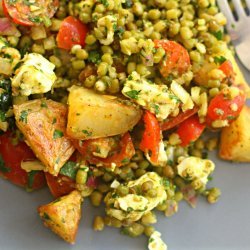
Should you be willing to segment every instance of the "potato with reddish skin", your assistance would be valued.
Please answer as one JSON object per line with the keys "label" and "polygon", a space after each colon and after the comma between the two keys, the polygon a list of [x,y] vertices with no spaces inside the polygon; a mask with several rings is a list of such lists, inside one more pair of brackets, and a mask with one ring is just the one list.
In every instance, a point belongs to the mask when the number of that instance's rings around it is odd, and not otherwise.
{"label": "potato with reddish skin", "polygon": [[63,104],[51,100],[41,99],[38,99],[29,101],[19,105],[14,105],[14,112],[16,120],[16,123],[18,127],[24,135],[28,143],[36,155],[45,165],[45,171],[53,175],[57,175],[64,164],[71,156],[75,150],[70,140],[64,136],[65,134],[66,125],[67,107]]}
{"label": "potato with reddish skin", "polygon": [[46,205],[43,205],[37,208],[40,216],[44,222],[44,225],[49,228],[59,236],[69,243],[74,244],[76,237],[81,216],[81,205],[82,199],[81,195],[79,191],[74,190],[69,194],[62,197],[57,200]]}

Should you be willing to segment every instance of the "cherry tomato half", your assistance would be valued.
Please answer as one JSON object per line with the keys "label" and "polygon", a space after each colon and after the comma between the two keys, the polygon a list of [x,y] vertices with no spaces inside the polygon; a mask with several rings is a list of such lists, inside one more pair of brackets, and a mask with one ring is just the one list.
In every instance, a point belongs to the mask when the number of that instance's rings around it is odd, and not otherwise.
{"label": "cherry tomato half", "polygon": [[205,129],[205,125],[200,123],[197,115],[193,115],[181,123],[178,128],[176,132],[178,134],[181,141],[181,143],[180,145],[184,147],[188,145],[189,143],[197,140],[201,135],[204,129]]}
{"label": "cherry tomato half", "polygon": [[86,25],[84,24],[79,20],[71,16],[68,16],[68,17],[64,19],[62,23],[56,38],[58,47],[64,49],[69,50],[71,49],[73,45],[80,45],[83,47],[85,44],[85,40],[88,30]]}
{"label": "cherry tomato half", "polygon": [[171,118],[165,121],[161,124],[161,127],[162,131],[165,131],[175,127],[181,123],[185,120],[192,116],[196,113],[197,113],[199,109],[198,107],[193,107],[195,108],[187,110],[184,112],[179,113],[176,117]]}
{"label": "cherry tomato half", "polygon": [[43,171],[32,171],[28,173],[21,168],[21,162],[23,161],[32,160],[36,159],[36,158],[31,149],[23,142],[19,142],[15,146],[12,142],[13,138],[10,132],[8,132],[0,136],[0,155],[1,159],[0,166],[0,171],[1,175],[8,179],[13,183],[19,186],[24,187],[30,190],[34,189],[38,189],[44,186],[46,183]]}
{"label": "cherry tomato half", "polygon": [[[15,23],[26,26],[31,26],[36,25],[42,23],[50,22],[50,18],[53,17],[59,5],[59,0],[43,0],[33,1],[15,0],[17,1],[9,0],[2,0],[2,2],[3,10],[6,16],[11,18]],[[31,10],[35,8],[40,11],[33,11]]]}
{"label": "cherry tomato half", "polygon": [[184,73],[189,69],[190,65],[190,59],[189,55],[187,51],[183,46],[178,43],[174,41],[166,40],[155,40],[154,43],[155,43],[155,47],[158,48],[162,47],[165,51],[166,55],[166,59],[165,59],[161,62],[160,71],[163,77],[166,77],[176,71],[176,72],[180,74],[180,75]]}
{"label": "cherry tomato half", "polygon": [[230,123],[237,118],[237,117],[240,113],[244,105],[246,98],[246,96],[242,90],[240,90],[240,94],[238,95],[232,99],[229,98],[226,94],[222,92],[217,95],[211,100],[209,104],[208,109],[206,120],[207,124],[210,126],[213,121],[218,120],[226,120]]}
{"label": "cherry tomato half", "polygon": [[157,119],[154,114],[150,113],[149,111],[145,111],[143,118],[144,124],[145,124],[145,128],[140,145],[140,149],[145,153],[149,153],[151,161],[157,164],[158,160],[159,151],[161,136],[161,132],[159,124]]}

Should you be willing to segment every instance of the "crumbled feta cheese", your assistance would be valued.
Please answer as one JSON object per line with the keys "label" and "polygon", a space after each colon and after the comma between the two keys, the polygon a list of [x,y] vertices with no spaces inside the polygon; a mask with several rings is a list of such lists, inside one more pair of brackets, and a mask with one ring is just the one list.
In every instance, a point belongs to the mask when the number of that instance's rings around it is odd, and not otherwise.
{"label": "crumbled feta cheese", "polygon": [[190,95],[182,86],[175,81],[174,80],[171,84],[171,89],[173,92],[181,101],[183,103],[182,110],[185,111],[194,107],[194,104]]}
{"label": "crumbled feta cheese", "polygon": [[124,197],[121,197],[117,199],[117,203],[118,203],[120,208],[124,211],[128,211],[129,209],[136,210],[143,210],[147,209],[148,201],[147,199],[142,196],[134,194],[129,194]]}
{"label": "crumbled feta cheese", "polygon": [[98,20],[97,24],[97,28],[94,29],[97,30],[101,30],[105,29],[106,31],[106,37],[101,39],[100,38],[100,43],[104,45],[110,45],[114,40],[114,36],[115,30],[114,28],[117,24],[117,17],[113,15],[106,15]]}
{"label": "crumbled feta cheese", "polygon": [[177,171],[179,175],[185,179],[192,181],[198,180],[199,181],[205,186],[208,181],[208,178],[210,174],[214,171],[215,167],[214,163],[211,160],[203,159],[196,157],[191,156],[191,157],[184,158],[177,166]]}
{"label": "crumbled feta cheese", "polygon": [[157,231],[155,231],[150,237],[148,243],[148,249],[151,250],[167,250],[167,246],[163,241],[161,238],[161,233]]}
{"label": "crumbled feta cheese", "polygon": [[125,83],[122,91],[123,95],[131,99],[135,102],[151,112],[155,114],[158,120],[164,120],[178,108],[180,103],[180,99],[170,90],[168,89],[166,85],[159,85],[148,82],[147,80],[143,78],[136,72],[132,72],[132,73],[127,79]]}
{"label": "crumbled feta cheese", "polygon": [[12,80],[13,95],[21,95],[28,96],[32,94],[38,94],[45,93],[51,90],[52,86],[56,80],[56,76],[53,71],[55,67],[54,65],[41,55],[36,53],[30,53],[25,56],[23,60],[23,64],[15,71],[15,75]]}
{"label": "crumbled feta cheese", "polygon": [[127,187],[136,189],[136,187],[140,187],[144,182],[151,181],[153,184],[152,190],[153,189],[157,191],[155,197],[151,197],[145,194],[144,195],[140,194],[128,194],[122,197],[119,196],[116,192],[116,190],[108,193],[104,200],[107,206],[106,211],[107,214],[119,220],[130,219],[131,221],[135,221],[139,220],[142,216],[150,211],[156,207],[160,203],[167,199],[167,195],[164,188],[162,178],[154,172],[148,172],[136,180],[128,182]]}

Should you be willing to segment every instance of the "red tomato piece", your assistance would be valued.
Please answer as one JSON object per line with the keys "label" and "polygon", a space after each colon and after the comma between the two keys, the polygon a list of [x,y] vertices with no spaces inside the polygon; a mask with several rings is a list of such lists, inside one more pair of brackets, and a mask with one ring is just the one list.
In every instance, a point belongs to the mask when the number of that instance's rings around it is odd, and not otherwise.
{"label": "red tomato piece", "polygon": [[[2,4],[4,13],[6,16],[11,18],[15,23],[26,26],[31,26],[36,25],[41,23],[45,23],[52,17],[53,17],[59,5],[59,1],[57,0],[40,0],[32,2],[32,3],[27,1],[21,0],[11,1],[13,0],[2,0]],[[39,11],[38,15],[36,11],[32,11],[32,7],[36,7]],[[27,4],[27,2],[29,3],[31,4]]]}
{"label": "red tomato piece", "polygon": [[161,132],[159,124],[157,119],[154,114],[150,113],[149,111],[145,111],[143,118],[144,124],[145,124],[145,128],[140,145],[140,149],[145,153],[149,153],[151,161],[157,164],[158,160],[160,142],[161,138]]}
{"label": "red tomato piece", "polygon": [[36,159],[36,158],[31,149],[23,142],[19,142],[16,146],[12,142],[13,136],[8,132],[0,136],[0,157],[2,158],[3,162],[0,163],[1,164],[0,169],[0,173],[6,178],[13,183],[19,186],[27,188],[29,190],[42,188],[46,183],[43,171],[39,171],[33,172],[28,173],[21,168],[21,162],[23,161],[32,160]]}
{"label": "red tomato piece", "polygon": [[[218,120],[226,120],[230,123],[237,118],[237,117],[240,113],[244,105],[246,100],[246,96],[242,90],[240,90],[240,94],[232,99],[231,99],[226,95],[222,92],[217,95],[211,100],[209,104],[208,109],[206,120],[207,124],[210,126],[213,121]],[[235,106],[236,108],[233,107]]]}
{"label": "red tomato piece", "polygon": [[113,162],[118,167],[122,166],[125,163],[132,158],[132,157],[135,153],[135,151],[133,143],[130,135],[127,131],[122,137],[119,144],[119,147],[114,151],[112,155],[107,157],[108,158],[102,158],[95,156],[92,154],[93,150],[95,141],[97,140],[101,140],[103,138],[90,140],[82,141],[75,140],[74,139],[73,144],[75,147],[83,156],[89,163],[94,164],[101,164],[106,167],[111,167]]}
{"label": "red tomato piece", "polygon": [[80,45],[83,47],[85,44],[85,40],[88,30],[86,25],[84,24],[79,20],[71,16],[68,16],[68,17],[64,19],[62,23],[56,38],[58,47],[64,49],[69,50],[71,49],[73,45]]}
{"label": "red tomato piece", "polygon": [[67,176],[66,176],[59,174],[58,176],[54,176],[46,172],[45,175],[47,183],[48,186],[52,195],[56,198],[69,194],[71,191],[75,190],[75,184],[74,180]]}
{"label": "red tomato piece", "polygon": [[200,123],[197,115],[193,115],[181,123],[178,128],[176,132],[178,134],[181,141],[181,146],[186,146],[191,142],[196,141],[200,136],[205,128],[205,125]]}
{"label": "red tomato piece", "polygon": [[230,78],[234,78],[234,74],[235,76],[232,63],[228,60],[227,60],[221,64],[219,68],[226,76],[226,77]]}
{"label": "red tomato piece", "polygon": [[197,107],[194,108],[189,110],[187,110],[184,112],[179,113],[176,117],[171,118],[165,121],[161,124],[161,128],[163,132],[164,131],[171,129],[175,127],[181,123],[185,120],[197,113],[199,108]]}
{"label": "red tomato piece", "polygon": [[160,71],[163,77],[166,77],[172,73],[175,72],[179,73],[180,75],[186,72],[190,67],[190,59],[189,55],[187,51],[183,46],[178,43],[174,41],[166,40],[156,40],[154,41],[156,49],[161,47],[165,50],[166,54],[166,58],[165,60],[161,62]]}

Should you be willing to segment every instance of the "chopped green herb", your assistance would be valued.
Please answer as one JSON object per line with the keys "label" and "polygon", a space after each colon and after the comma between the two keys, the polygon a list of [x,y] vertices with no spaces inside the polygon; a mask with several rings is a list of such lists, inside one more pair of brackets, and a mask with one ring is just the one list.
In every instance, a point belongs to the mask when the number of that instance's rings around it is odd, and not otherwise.
{"label": "chopped green herb", "polygon": [[28,111],[29,110],[23,110],[23,112],[22,110],[19,118],[19,122],[20,121],[24,123],[27,123]]}
{"label": "chopped green herb", "polygon": [[33,183],[34,185],[34,181],[35,175],[40,171],[36,170],[32,170],[34,171],[30,171],[28,174],[28,181],[27,185],[28,189],[32,189]]}
{"label": "chopped green herb", "polygon": [[170,187],[170,181],[166,178],[162,178],[162,185],[166,188]]}
{"label": "chopped green herb", "polygon": [[120,26],[118,28],[117,25],[115,25],[114,29],[116,34],[117,34],[121,39],[124,32],[125,32],[124,28]]}
{"label": "chopped green herb", "polygon": [[101,3],[106,7],[110,6],[109,5],[109,2],[106,0],[99,0],[100,4]]}
{"label": "chopped green herb", "polygon": [[138,100],[136,99],[138,99],[138,95],[139,95],[141,91],[133,90],[125,92],[126,95],[132,99]]}
{"label": "chopped green herb", "polygon": [[213,34],[217,39],[218,40],[222,40],[223,38],[223,33],[220,29],[219,31],[213,33]]}
{"label": "chopped green herb", "polygon": [[124,0],[126,1],[122,4],[123,8],[131,8],[133,4],[133,1],[131,0]]}
{"label": "chopped green herb", "polygon": [[167,163],[169,166],[173,166],[174,164],[174,162],[173,161],[169,159],[167,162]]}
{"label": "chopped green herb", "polygon": [[43,20],[39,17],[38,16],[32,17],[30,15],[29,19],[31,22],[36,23],[41,23]]}
{"label": "chopped green herb", "polygon": [[126,158],[124,158],[121,162],[124,164],[129,163],[130,159]]}
{"label": "chopped green herb", "polygon": [[213,177],[212,176],[208,176],[207,180],[208,178],[208,181],[212,181],[213,179]]}
{"label": "chopped green herb", "polygon": [[98,64],[101,62],[101,54],[97,51],[91,51],[89,52],[88,61],[93,63]]}
{"label": "chopped green herb", "polygon": [[110,196],[113,198],[114,198],[114,199],[119,197],[120,196],[116,193],[114,193]]}
{"label": "chopped green herb", "polygon": [[11,169],[7,167],[6,166],[4,161],[0,153],[0,172],[5,173],[7,173],[11,171]]}
{"label": "chopped green herb", "polygon": [[130,74],[128,77],[128,80],[133,80],[133,78]]}
{"label": "chopped green herb", "polygon": [[236,118],[236,117],[232,115],[228,115],[227,118],[229,120],[235,120]]}
{"label": "chopped green herb", "polygon": [[43,213],[42,218],[46,220],[51,220],[50,216],[46,213]]}
{"label": "chopped green herb", "polygon": [[0,121],[5,122],[6,121],[6,117],[4,112],[1,110],[0,111]]}
{"label": "chopped green herb", "polygon": [[175,100],[179,103],[182,101],[176,96],[172,94],[169,94],[169,98],[173,100]]}
{"label": "chopped green herb", "polygon": [[16,3],[18,1],[16,0],[8,0],[8,4],[10,4],[11,5]]}
{"label": "chopped green herb", "polygon": [[149,243],[152,243],[154,240],[154,238],[149,238]]}
{"label": "chopped green herb", "polygon": [[28,0],[24,0],[24,4],[28,6],[30,6],[34,4],[32,3]]}
{"label": "chopped green herb", "polygon": [[57,139],[63,137],[64,135],[62,131],[55,129],[54,133],[53,134],[53,139]]}
{"label": "chopped green herb", "polygon": [[54,124],[58,121],[56,120],[58,119],[54,118],[53,117],[52,124]]}
{"label": "chopped green herb", "polygon": [[216,64],[220,64],[220,65],[227,60],[225,57],[221,56],[219,57],[214,57],[214,61]]}
{"label": "chopped green herb", "polygon": [[159,105],[155,104],[153,104],[151,105],[154,110],[154,112],[157,116],[158,113],[159,115],[160,109]]}
{"label": "chopped green herb", "polygon": [[48,108],[47,103],[44,101],[41,102],[41,107],[44,108]]}
{"label": "chopped green herb", "polygon": [[134,209],[130,207],[128,207],[127,210],[127,212],[131,212],[135,210]]}
{"label": "chopped green herb", "polygon": [[76,176],[79,166],[76,162],[71,161],[67,161],[69,162],[66,162],[60,170],[60,174],[70,177],[71,179],[75,179],[76,177]]}
{"label": "chopped green herb", "polygon": [[92,134],[92,132],[87,130],[82,130],[82,134],[83,133],[87,136],[91,136]]}

